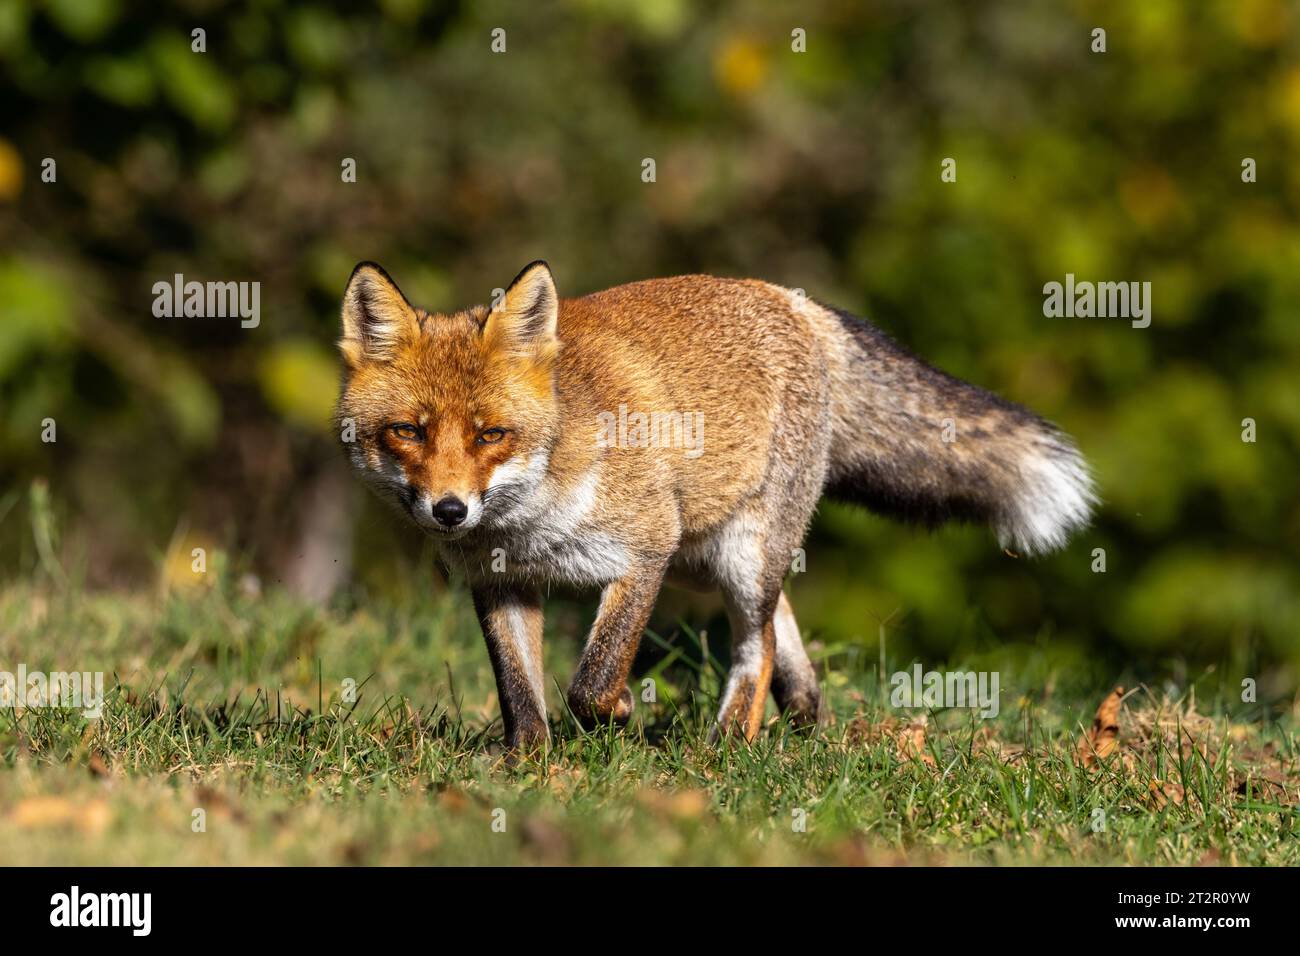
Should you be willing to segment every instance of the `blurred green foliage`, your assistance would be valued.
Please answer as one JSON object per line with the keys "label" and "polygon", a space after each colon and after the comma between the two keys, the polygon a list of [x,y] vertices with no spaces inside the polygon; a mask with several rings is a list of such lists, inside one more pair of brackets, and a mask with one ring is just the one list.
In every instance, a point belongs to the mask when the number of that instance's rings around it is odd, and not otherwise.
{"label": "blurred green foliage", "polygon": [[[1282,0],[926,3],[688,4],[680,0],[577,0],[554,4],[382,2],[379,13],[346,3],[194,0],[150,8],[108,0],[0,0],[0,487],[25,496],[0,522],[4,574],[37,573],[25,488],[46,478],[70,547],[93,584],[136,584],[156,573],[159,557],[190,533],[206,535],[276,581],[319,507],[352,507],[357,578],[366,589],[392,592],[423,551],[371,502],[307,493],[339,463],[326,423],[333,396],[338,295],[356,260],[381,260],[414,300],[435,310],[485,301],[529,259],[548,258],[565,295],[688,270],[771,279],[866,315],[936,364],[1042,412],[1074,434],[1096,468],[1105,505],[1094,528],[1060,556],[1034,563],[1007,558],[980,529],[948,529],[931,536],[827,505],[808,545],[808,570],[790,585],[805,631],[876,647],[877,621],[897,610],[888,638],[932,656],[1003,641],[1072,641],[1104,659],[1300,663],[1300,504],[1295,477],[1300,441],[1300,164],[1300,9]],[[1153,282],[1153,325],[1144,331],[1115,320],[1044,318],[1041,287],[1069,273],[1088,280]],[[234,320],[153,318],[151,285],[178,272],[191,279],[261,281],[262,323],[252,330]],[[942,158],[957,159],[957,182],[940,182]],[[1242,182],[1242,158],[1258,162],[1258,183]],[[1089,50],[1096,26],[1107,29],[1107,52]],[[40,441],[44,418],[58,422],[57,443]],[[657,182],[641,182],[644,157],[657,160]],[[206,29],[206,53],[191,52],[192,29]],[[1241,441],[1244,418],[1257,421],[1258,442]],[[791,51],[793,28],[807,31],[806,53]],[[1091,571],[1093,548],[1105,548],[1107,572]],[[57,160],[57,182],[41,181],[44,158]],[[507,30],[506,53],[489,48],[496,27]],[[343,159],[356,159],[357,182],[342,182]]]}

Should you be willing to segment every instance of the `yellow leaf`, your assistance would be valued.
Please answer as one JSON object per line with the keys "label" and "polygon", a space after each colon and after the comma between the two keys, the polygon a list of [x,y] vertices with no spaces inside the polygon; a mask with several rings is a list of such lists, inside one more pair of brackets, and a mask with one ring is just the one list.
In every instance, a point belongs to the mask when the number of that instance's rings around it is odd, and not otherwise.
{"label": "yellow leaf", "polygon": [[23,164],[20,155],[14,147],[7,141],[0,139],[0,201],[15,200],[22,191]]}
{"label": "yellow leaf", "polygon": [[310,430],[323,431],[329,427],[338,390],[339,364],[330,351],[310,340],[291,340],[276,343],[264,354],[259,367],[259,380],[268,403],[289,422]]}
{"label": "yellow leaf", "polygon": [[749,95],[761,85],[767,73],[767,59],[761,47],[751,39],[741,36],[731,38],[719,48],[715,56],[714,68],[718,83],[725,91],[738,96]]}

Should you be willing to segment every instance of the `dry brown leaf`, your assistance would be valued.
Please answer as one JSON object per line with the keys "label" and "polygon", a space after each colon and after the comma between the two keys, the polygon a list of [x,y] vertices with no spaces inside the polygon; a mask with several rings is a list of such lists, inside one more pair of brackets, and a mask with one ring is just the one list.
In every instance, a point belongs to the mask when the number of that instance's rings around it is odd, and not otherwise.
{"label": "dry brown leaf", "polygon": [[1235,784],[1234,790],[1238,795],[1245,796],[1249,794],[1255,801],[1284,803],[1293,802],[1292,792],[1295,788],[1294,781],[1288,779],[1286,775],[1276,768],[1258,766],[1245,769],[1240,775],[1234,771],[1231,777]]}
{"label": "dry brown leaf", "polygon": [[1077,757],[1084,769],[1092,769],[1098,760],[1102,760],[1110,756],[1116,749],[1119,729],[1119,712],[1124,693],[1124,687],[1116,687],[1100,705],[1094,717],[1090,730],[1080,739],[1077,750]]}
{"label": "dry brown leaf", "polygon": [[892,740],[900,757],[907,759],[916,759],[930,766],[936,765],[934,759],[926,748],[926,728],[928,716],[921,713],[906,724],[902,724],[893,716],[874,723],[862,717],[856,717],[849,721],[845,729],[845,743],[851,746],[869,746]]}
{"label": "dry brown leaf", "polygon": [[851,746],[867,746],[875,744],[886,738],[893,738],[897,720],[892,717],[887,717],[882,721],[874,723],[866,718],[859,716],[851,719],[845,726],[844,741]]}
{"label": "dry brown leaf", "polygon": [[925,729],[928,719],[927,715],[923,714],[914,719],[897,732],[896,739],[899,755],[909,759],[917,759],[929,766],[935,766],[935,760],[926,748],[926,738]]}
{"label": "dry brown leaf", "polygon": [[996,757],[1002,756],[1005,746],[1002,741],[998,740],[992,727],[986,724],[980,727],[972,737],[971,746],[971,755],[976,756],[987,754]]}
{"label": "dry brown leaf", "polygon": [[1158,809],[1163,809],[1170,801],[1177,805],[1182,805],[1185,798],[1184,788],[1178,783],[1171,781],[1163,781],[1156,779],[1150,782],[1148,792],[1148,800]]}
{"label": "dry brown leaf", "polygon": [[554,794],[558,796],[566,796],[575,792],[584,781],[586,775],[582,770],[576,767],[562,767],[553,763],[540,782]]}

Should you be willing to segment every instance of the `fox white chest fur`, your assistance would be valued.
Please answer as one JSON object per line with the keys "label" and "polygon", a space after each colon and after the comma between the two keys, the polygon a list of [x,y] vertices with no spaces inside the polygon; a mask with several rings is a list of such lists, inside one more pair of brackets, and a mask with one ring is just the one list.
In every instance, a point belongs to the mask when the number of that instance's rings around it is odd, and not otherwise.
{"label": "fox white chest fur", "polygon": [[[580,587],[602,587],[626,574],[632,557],[621,536],[613,533],[603,521],[604,513],[600,500],[602,470],[599,463],[575,482],[564,484],[545,476],[526,490],[516,490],[511,505],[492,517],[481,533],[469,541],[451,540],[439,542],[439,550],[447,565],[460,568],[470,578],[492,574],[545,583],[557,583]],[[492,509],[494,499],[492,482],[484,496],[484,508]],[[506,463],[511,470],[532,470],[538,465]]]}

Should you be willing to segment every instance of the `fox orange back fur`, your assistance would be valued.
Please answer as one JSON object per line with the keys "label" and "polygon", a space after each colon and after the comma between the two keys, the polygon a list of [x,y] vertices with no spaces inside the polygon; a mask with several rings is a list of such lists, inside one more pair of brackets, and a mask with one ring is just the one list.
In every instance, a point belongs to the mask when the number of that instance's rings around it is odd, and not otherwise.
{"label": "fox orange back fur", "polygon": [[1031,554],[1056,548],[1087,522],[1095,498],[1086,465],[1066,436],[1027,410],[938,371],[904,350],[866,322],[764,281],[685,276],[634,283],[575,299],[559,299],[549,266],[539,261],[526,266],[495,305],[440,315],[413,307],[383,270],[368,262],[356,267],[344,295],[341,349],[346,370],[337,414],[355,425],[345,451],[365,481],[435,540],[445,563],[461,570],[469,582],[496,676],[508,746],[531,750],[549,739],[541,666],[542,594],[550,582],[602,588],[599,610],[566,697],[573,713],[586,725],[629,719],[634,703],[626,682],[641,635],[664,581],[721,591],[732,623],[732,660],[716,728],[752,738],[761,726],[767,692],[796,723],[817,722],[820,688],[781,585],[823,493],[930,526],[951,519],[987,521],[1004,543]]}

